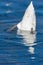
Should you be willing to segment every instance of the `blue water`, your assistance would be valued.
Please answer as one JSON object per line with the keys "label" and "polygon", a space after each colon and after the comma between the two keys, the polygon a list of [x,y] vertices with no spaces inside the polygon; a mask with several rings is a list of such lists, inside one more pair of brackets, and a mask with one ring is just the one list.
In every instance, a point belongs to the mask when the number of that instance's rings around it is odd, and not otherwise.
{"label": "blue water", "polygon": [[[17,34],[17,30],[12,31],[11,33],[11,31],[9,32],[4,31],[11,27],[15,24],[19,23],[21,21],[25,11],[28,5],[30,4],[31,0],[0,0],[0,65],[43,65],[43,0],[33,0],[33,4],[35,8],[36,15],[36,19],[37,27],[36,28],[37,34],[34,36],[33,37],[35,37],[34,43],[31,43],[34,45],[29,44],[30,39],[33,40],[31,39],[32,37],[31,35],[27,35],[26,32],[24,36],[20,34]],[[27,38],[28,37],[30,36],[30,38]],[[10,5],[5,5],[8,4]],[[26,41],[25,39],[26,38]]]}

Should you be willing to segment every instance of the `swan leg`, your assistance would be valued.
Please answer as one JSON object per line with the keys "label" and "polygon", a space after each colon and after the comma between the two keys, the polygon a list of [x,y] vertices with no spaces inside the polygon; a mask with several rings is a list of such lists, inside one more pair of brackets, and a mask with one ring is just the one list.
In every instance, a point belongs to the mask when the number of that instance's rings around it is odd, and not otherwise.
{"label": "swan leg", "polygon": [[31,34],[34,34],[33,28],[31,28]]}

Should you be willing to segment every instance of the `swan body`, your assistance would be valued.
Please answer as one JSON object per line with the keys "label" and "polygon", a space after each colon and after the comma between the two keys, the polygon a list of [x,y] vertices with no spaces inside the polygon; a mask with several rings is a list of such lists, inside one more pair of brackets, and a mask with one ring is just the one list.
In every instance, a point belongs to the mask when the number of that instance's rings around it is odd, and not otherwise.
{"label": "swan body", "polygon": [[34,32],[36,29],[36,19],[34,7],[32,1],[31,2],[29,6],[28,6],[23,17],[22,21],[21,22],[17,24],[17,28],[20,30],[24,30],[31,31],[31,28]]}

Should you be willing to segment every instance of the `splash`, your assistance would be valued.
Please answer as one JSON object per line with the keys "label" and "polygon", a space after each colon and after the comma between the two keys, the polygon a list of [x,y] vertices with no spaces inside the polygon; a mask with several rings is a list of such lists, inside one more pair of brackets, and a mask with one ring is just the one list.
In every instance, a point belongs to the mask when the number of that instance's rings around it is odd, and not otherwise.
{"label": "splash", "polygon": [[36,29],[36,19],[34,7],[32,1],[31,2],[29,6],[28,6],[23,17],[22,21],[20,23],[19,22],[17,26],[18,28],[18,29],[22,30],[26,30],[31,31],[32,27],[34,32]]}

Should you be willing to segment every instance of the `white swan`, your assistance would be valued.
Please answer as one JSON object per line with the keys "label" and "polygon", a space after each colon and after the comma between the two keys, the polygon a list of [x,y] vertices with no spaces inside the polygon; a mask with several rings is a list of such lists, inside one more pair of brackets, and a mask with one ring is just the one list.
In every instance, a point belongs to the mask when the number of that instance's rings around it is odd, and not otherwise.
{"label": "white swan", "polygon": [[17,28],[21,30],[26,30],[31,31],[31,28],[34,32],[36,29],[36,19],[34,7],[32,1],[31,2],[29,6],[28,6],[23,17],[22,21],[19,23],[18,22]]}
{"label": "white swan", "polygon": [[[29,6],[28,6],[23,17],[22,21],[16,25],[14,25],[14,26],[10,28],[10,30],[12,30],[16,27],[20,30],[31,31],[29,32],[37,30],[36,29],[36,19],[34,7],[32,1],[31,2]],[[9,30],[9,29],[8,29],[8,30]]]}

